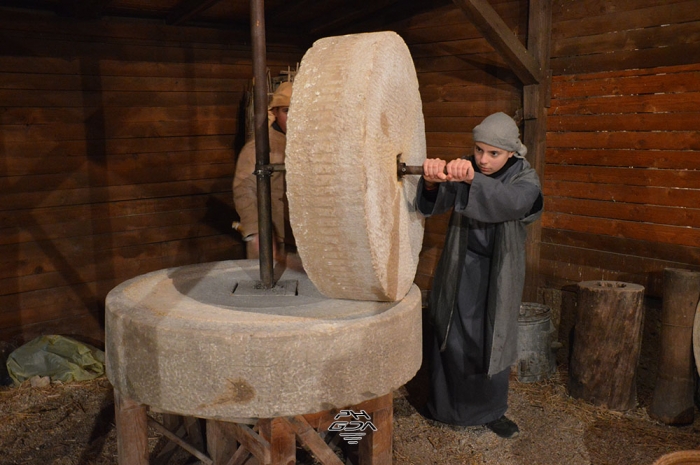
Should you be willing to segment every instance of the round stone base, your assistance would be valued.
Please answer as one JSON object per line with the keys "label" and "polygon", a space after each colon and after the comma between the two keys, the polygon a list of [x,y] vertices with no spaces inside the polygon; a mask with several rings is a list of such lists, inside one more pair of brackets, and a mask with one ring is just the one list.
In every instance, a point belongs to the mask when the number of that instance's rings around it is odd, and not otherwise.
{"label": "round stone base", "polygon": [[259,276],[258,260],[216,262],[161,270],[128,280],[112,290],[106,298],[106,334],[107,376],[117,391],[129,398],[162,411],[197,417],[233,421],[242,418],[268,418],[304,414],[353,405],[384,395],[401,386],[414,376],[421,364],[421,294],[415,284],[403,300],[396,302],[381,302],[329,299],[320,294],[305,274],[287,269],[279,277],[282,291],[260,291],[255,289]]}

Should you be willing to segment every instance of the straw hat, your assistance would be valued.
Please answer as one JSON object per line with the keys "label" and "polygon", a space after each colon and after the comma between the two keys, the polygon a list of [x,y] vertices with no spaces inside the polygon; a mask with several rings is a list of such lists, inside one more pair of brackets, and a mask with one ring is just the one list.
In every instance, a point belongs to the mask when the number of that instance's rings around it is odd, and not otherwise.
{"label": "straw hat", "polygon": [[281,83],[275,91],[270,102],[269,107],[271,109],[277,107],[289,107],[292,93],[292,82],[287,81]]}

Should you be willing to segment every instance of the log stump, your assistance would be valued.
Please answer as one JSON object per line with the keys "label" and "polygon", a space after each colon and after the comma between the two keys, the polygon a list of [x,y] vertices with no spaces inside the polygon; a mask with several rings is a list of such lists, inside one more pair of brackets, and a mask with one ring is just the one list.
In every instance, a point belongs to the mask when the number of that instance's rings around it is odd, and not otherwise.
{"label": "log stump", "polygon": [[648,412],[651,417],[669,425],[683,425],[692,423],[694,419],[695,366],[693,359],[693,331],[696,309],[700,295],[700,273],[687,270],[666,268],[663,277],[663,300],[661,320],[661,347],[659,359],[659,368],[651,405]]}
{"label": "log stump", "polygon": [[568,387],[571,396],[614,410],[624,411],[635,407],[637,403],[636,386],[636,372],[640,353],[643,325],[643,306],[644,286],[614,281],[586,281],[578,284],[578,312],[574,332],[573,348],[570,366]]}

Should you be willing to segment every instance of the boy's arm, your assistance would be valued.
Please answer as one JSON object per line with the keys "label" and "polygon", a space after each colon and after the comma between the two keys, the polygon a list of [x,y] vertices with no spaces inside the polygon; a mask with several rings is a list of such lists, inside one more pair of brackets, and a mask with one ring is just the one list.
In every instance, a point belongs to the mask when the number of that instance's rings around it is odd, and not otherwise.
{"label": "boy's arm", "polygon": [[476,172],[467,196],[460,196],[455,206],[455,210],[469,217],[485,223],[497,223],[522,219],[531,213],[533,206],[541,195],[541,191],[538,185],[525,180],[517,181],[511,184],[506,184]]}
{"label": "boy's arm", "polygon": [[[457,192],[455,188],[457,183],[445,182],[447,183],[437,183],[431,186],[421,177],[418,184],[417,189],[415,204],[417,210],[426,217],[443,213],[449,211],[454,205],[455,196]],[[466,184],[464,186],[469,187]]]}

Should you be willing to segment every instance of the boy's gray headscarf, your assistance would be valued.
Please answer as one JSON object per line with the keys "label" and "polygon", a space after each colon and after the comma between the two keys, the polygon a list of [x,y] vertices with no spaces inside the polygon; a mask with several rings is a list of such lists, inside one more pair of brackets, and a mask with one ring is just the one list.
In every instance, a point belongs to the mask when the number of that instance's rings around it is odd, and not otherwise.
{"label": "boy's gray headscarf", "polygon": [[473,130],[473,137],[475,142],[480,142],[509,151],[515,152],[515,156],[519,158],[524,158],[527,153],[527,147],[520,141],[519,134],[519,130],[514,120],[509,116],[502,112],[498,112],[487,117],[478,125]]}

